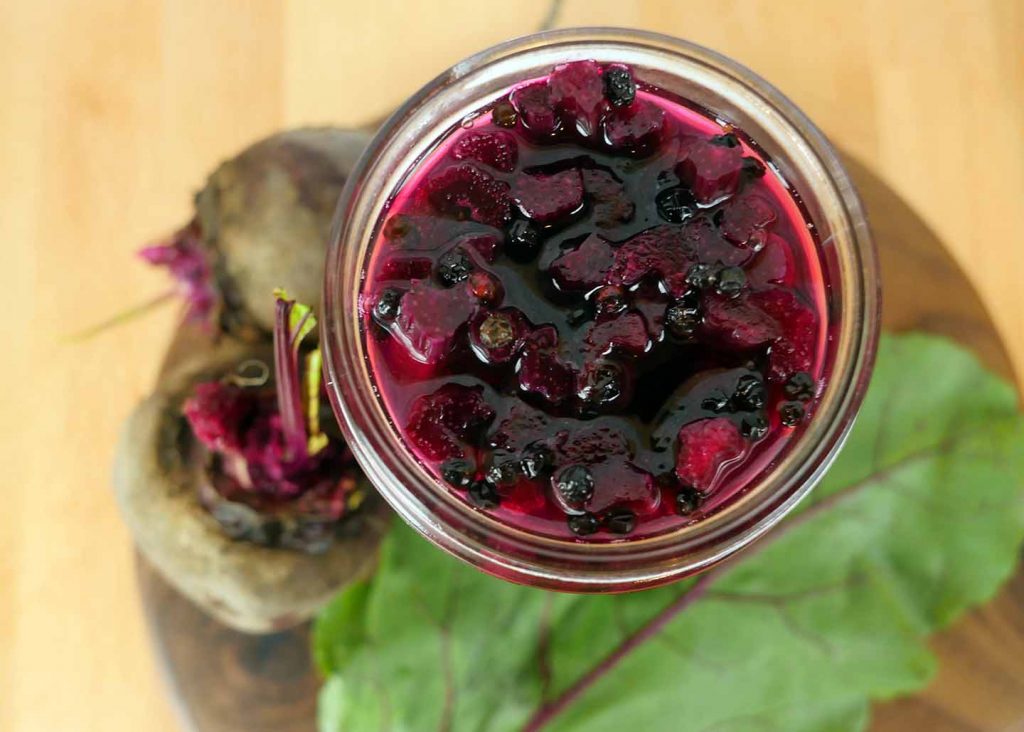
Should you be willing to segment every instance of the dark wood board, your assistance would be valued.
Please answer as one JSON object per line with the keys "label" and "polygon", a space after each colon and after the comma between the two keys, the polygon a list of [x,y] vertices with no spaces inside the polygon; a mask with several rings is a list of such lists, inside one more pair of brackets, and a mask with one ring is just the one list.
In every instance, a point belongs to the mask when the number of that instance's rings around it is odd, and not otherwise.
{"label": "dark wood board", "polygon": [[[318,680],[309,654],[309,627],[256,637],[235,632],[210,619],[169,586],[140,558],[137,566],[140,591],[160,662],[183,727],[189,732],[292,732],[314,730]],[[940,671],[934,683],[920,695],[877,705],[871,730],[878,732],[982,732],[1024,729],[1024,567],[992,602],[971,613],[931,642],[940,659]],[[855,160],[846,160],[868,210],[882,261],[885,328],[892,331],[923,330],[946,335],[972,349],[988,366],[1006,377],[1011,373],[1009,361],[992,324],[971,285],[947,253],[940,238],[881,180]]]}

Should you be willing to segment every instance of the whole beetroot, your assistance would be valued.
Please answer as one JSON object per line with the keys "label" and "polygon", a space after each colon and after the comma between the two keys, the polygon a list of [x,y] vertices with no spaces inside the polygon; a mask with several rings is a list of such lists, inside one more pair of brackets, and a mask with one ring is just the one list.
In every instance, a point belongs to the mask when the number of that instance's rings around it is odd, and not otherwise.
{"label": "whole beetroot", "polygon": [[287,130],[258,141],[215,169],[195,197],[195,218],[165,242],[144,248],[140,254],[150,263],[167,267],[176,280],[192,320],[203,320],[233,334],[250,340],[261,338],[274,328],[274,301],[267,294],[281,286],[302,302],[319,303],[328,235],[339,195],[370,136],[367,132],[324,127]]}
{"label": "whole beetroot", "polygon": [[[298,346],[316,321],[290,323],[294,303],[270,296],[280,286],[307,303],[319,303],[327,241],[337,199],[369,136],[363,132],[326,128],[286,131],[262,140],[217,167],[195,199],[195,217],[166,241],[142,249],[145,261],[168,268],[187,315],[167,356],[154,393],[137,407],[126,425],[115,462],[114,485],[122,511],[142,553],[173,585],[213,616],[241,631],[266,632],[306,620],[341,588],[372,571],[380,538],[387,527],[389,512],[355,464],[332,422],[320,433],[305,410],[310,373],[319,373],[319,362],[299,371],[307,356]],[[264,375],[258,384],[251,383],[253,370]]]}
{"label": "whole beetroot", "polygon": [[[317,528],[306,520],[315,506],[304,496],[290,502],[256,494],[243,496],[219,490],[221,473],[210,469],[209,453],[202,443],[211,435],[194,433],[183,407],[202,385],[252,370],[253,363],[273,364],[274,354],[269,344],[246,343],[228,335],[214,339],[193,324],[181,327],[163,365],[155,392],[137,406],[125,424],[115,459],[113,482],[120,509],[141,553],[172,585],[212,616],[236,630],[259,633],[278,630],[307,620],[344,586],[367,576],[375,565],[378,545],[388,525],[390,512],[355,466],[338,473],[339,480],[353,480],[364,500],[357,510],[348,510],[327,540],[308,531]],[[223,420],[231,421],[234,413],[229,403],[219,411]]]}

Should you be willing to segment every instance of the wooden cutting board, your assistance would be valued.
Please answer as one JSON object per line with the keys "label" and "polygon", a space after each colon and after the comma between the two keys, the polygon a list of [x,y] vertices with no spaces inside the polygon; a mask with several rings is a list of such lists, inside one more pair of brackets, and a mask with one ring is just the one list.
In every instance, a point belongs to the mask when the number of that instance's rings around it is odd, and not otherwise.
{"label": "wooden cutting board", "polygon": [[[137,563],[142,599],[167,684],[184,729],[190,732],[295,732],[314,729],[318,680],[309,655],[309,626],[275,634],[252,636],[237,633],[209,618],[162,580],[141,557]],[[940,671],[933,685],[915,697],[876,705],[872,729],[876,732],[987,732],[1024,730],[1024,566],[993,602],[967,616],[931,642],[940,659]],[[846,161],[867,207],[882,260],[885,328],[892,331],[923,330],[947,336],[971,348],[990,368],[1009,378],[1011,366],[990,320],[964,275],[959,271],[941,242],[894,192],[856,160]]]}

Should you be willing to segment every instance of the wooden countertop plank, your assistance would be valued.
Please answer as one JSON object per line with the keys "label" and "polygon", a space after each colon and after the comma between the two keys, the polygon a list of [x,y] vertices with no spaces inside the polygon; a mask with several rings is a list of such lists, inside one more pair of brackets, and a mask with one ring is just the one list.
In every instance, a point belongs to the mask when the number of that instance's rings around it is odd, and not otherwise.
{"label": "wooden countertop plank", "polygon": [[[175,318],[169,310],[78,346],[61,345],[56,338],[159,293],[167,282],[135,261],[134,248],[183,221],[201,177],[222,157],[281,125],[366,122],[393,106],[449,63],[500,39],[532,30],[548,10],[547,0],[467,4],[461,0],[349,2],[302,0],[214,3],[197,0],[4,0],[0,20],[0,267],[8,276],[0,300],[5,311],[2,408],[6,423],[0,453],[7,472],[0,515],[0,730],[175,730],[153,662],[131,573],[131,548],[107,487],[111,452],[122,418],[149,388]],[[1024,193],[1024,5],[1018,0],[929,0],[845,2],[838,0],[686,2],[675,0],[565,0],[559,23],[640,26],[703,42],[750,65],[795,99],[835,142],[880,173],[949,245],[990,309],[1020,377],[1024,377]]]}

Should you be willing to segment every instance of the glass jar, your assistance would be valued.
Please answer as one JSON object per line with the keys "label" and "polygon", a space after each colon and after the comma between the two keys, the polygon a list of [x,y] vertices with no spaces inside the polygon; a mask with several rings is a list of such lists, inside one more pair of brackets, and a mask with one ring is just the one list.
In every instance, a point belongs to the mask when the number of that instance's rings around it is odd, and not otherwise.
{"label": "glass jar", "polygon": [[[668,36],[625,29],[595,28],[550,31],[503,43],[460,62],[417,92],[383,125],[352,174],[340,200],[329,245],[324,292],[322,338],[329,395],[343,433],[369,479],[403,519],[439,547],[485,571],[508,580],[559,590],[590,592],[630,591],[667,583],[712,567],[758,538],[789,513],[823,476],[850,430],[868,382],[878,338],[880,294],[876,256],[862,208],[846,171],[822,133],[781,93],[750,70],[710,50]],[[829,337],[824,365],[825,387],[813,418],[785,452],[738,496],[696,523],[657,536],[607,543],[588,543],[529,534],[472,508],[431,475],[406,446],[381,401],[368,362],[359,303],[362,280],[379,217],[407,174],[459,123],[524,80],[542,76],[557,64],[583,59],[629,64],[637,78],[701,105],[754,139],[801,198],[820,236],[821,257],[828,288]]]}

